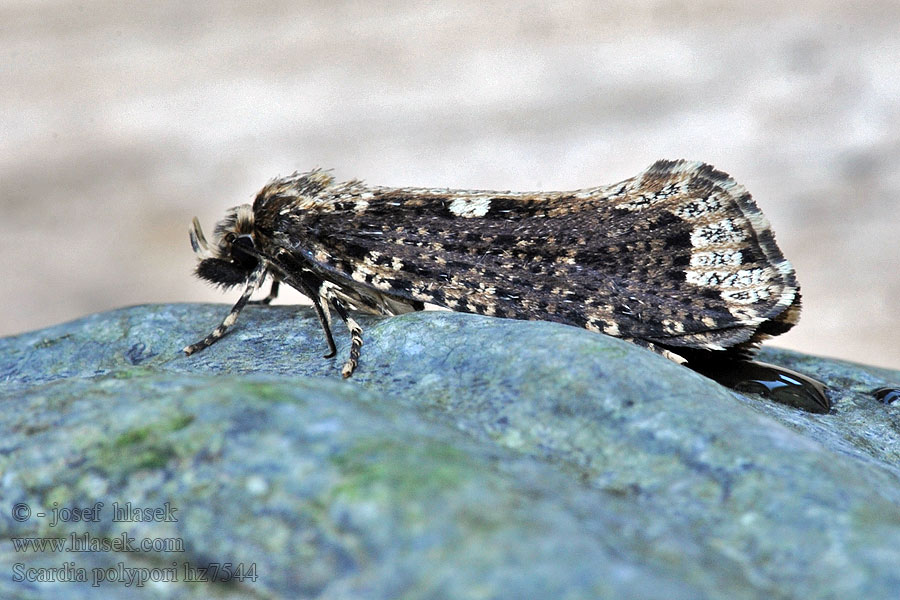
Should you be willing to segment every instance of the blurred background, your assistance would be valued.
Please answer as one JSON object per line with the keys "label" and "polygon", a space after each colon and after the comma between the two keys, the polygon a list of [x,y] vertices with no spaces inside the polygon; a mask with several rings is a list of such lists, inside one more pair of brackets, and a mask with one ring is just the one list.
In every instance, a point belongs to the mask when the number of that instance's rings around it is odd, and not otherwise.
{"label": "blurred background", "polygon": [[[221,294],[190,275],[195,263],[186,232],[194,214],[209,232],[226,208],[249,201],[269,178],[315,167],[332,168],[339,179],[360,178],[377,185],[510,189],[570,189],[614,182],[632,176],[660,157],[707,160],[745,184],[773,224],[782,250],[795,266],[802,286],[805,311],[798,327],[771,343],[803,351],[900,369],[900,25],[900,2],[648,0],[541,2],[265,1],[245,2],[5,0],[0,5],[0,252],[6,266],[0,289],[0,335],[10,335],[120,306],[152,302],[201,301],[233,303],[239,293]],[[280,302],[298,302],[300,296],[285,294]]]}

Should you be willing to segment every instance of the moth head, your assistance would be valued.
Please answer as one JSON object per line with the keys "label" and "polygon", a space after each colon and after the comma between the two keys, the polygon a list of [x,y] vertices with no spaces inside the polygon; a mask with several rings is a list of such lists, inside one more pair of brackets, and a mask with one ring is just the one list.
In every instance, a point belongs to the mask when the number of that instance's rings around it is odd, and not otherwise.
{"label": "moth head", "polygon": [[228,210],[224,219],[215,226],[212,244],[207,241],[198,220],[194,217],[190,234],[191,244],[200,261],[195,272],[198,277],[226,288],[245,282],[258,263],[254,234],[254,216],[252,208],[248,203]]}

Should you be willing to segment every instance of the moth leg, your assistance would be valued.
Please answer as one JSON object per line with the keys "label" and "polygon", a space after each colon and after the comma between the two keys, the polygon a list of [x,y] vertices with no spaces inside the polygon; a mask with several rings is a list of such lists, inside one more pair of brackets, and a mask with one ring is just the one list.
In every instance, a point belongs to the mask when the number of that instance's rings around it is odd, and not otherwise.
{"label": "moth leg", "polygon": [[[315,290],[321,286],[322,281],[310,272],[300,267],[288,269],[285,259],[292,260],[290,254],[284,250],[280,250],[274,259],[269,259],[279,271],[281,279],[308,297],[312,302],[325,336],[330,351],[323,358],[331,358],[335,356],[337,351],[330,325],[331,321],[330,314],[323,308],[320,296]],[[297,277],[293,276],[296,271]]]}
{"label": "moth leg", "polygon": [[270,290],[269,294],[264,298],[257,300],[252,300],[248,301],[248,304],[255,305],[268,305],[277,297],[279,289],[280,281],[276,279],[273,279]]}
{"label": "moth leg", "polygon": [[[337,292],[339,288],[330,281],[322,281],[319,290],[319,296],[326,307],[334,307],[351,334],[351,343],[350,356],[342,368],[342,375],[345,379],[350,376],[357,367],[363,342],[362,335],[362,328],[349,314],[347,306]],[[326,308],[326,314],[330,315],[330,311]]]}
{"label": "moth leg", "polygon": [[351,335],[351,345],[349,358],[342,367],[342,374],[343,378],[349,378],[358,365],[361,348],[363,344],[362,334],[362,330],[359,324],[353,318],[349,316],[347,308],[341,300],[333,296],[330,300],[338,314],[349,330]]}
{"label": "moth leg", "polygon": [[323,358],[333,358],[337,353],[337,349],[331,329],[331,317],[327,301],[323,306],[323,302],[319,294],[313,291],[315,286],[314,282],[309,281],[307,277],[302,276],[299,280],[288,274],[283,278],[287,283],[291,283],[305,294],[312,302],[327,342],[329,350],[327,354],[323,355]]}
{"label": "moth leg", "polygon": [[330,301],[332,296],[331,289],[331,284],[325,281],[321,281],[318,290],[318,297],[323,307],[323,312],[326,318],[326,322],[329,329],[331,328],[332,323],[330,307],[331,306]]}
{"label": "moth leg", "polygon": [[190,355],[208,347],[223,337],[226,332],[236,321],[239,314],[248,302],[249,298],[257,289],[265,277],[266,273],[266,265],[261,261],[248,278],[245,288],[240,298],[219,326],[211,333],[202,340],[184,348],[183,351],[186,355]]}

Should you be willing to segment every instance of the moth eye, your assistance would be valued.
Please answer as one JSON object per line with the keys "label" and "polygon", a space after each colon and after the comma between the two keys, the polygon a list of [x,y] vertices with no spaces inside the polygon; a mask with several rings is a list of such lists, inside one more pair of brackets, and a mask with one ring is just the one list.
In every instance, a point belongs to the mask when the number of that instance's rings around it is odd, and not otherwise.
{"label": "moth eye", "polygon": [[226,243],[231,244],[235,241],[236,237],[236,234],[232,232],[229,232],[225,234],[224,238],[223,238]]}
{"label": "moth eye", "polygon": [[234,234],[228,234],[232,236],[231,256],[234,261],[248,269],[254,268],[258,261],[252,252],[256,248],[252,237],[248,235],[235,236]]}
{"label": "moth eye", "polygon": [[242,250],[249,249],[254,249],[255,245],[253,239],[250,235],[246,235],[236,236],[234,234],[230,234],[232,239],[230,240],[234,248]]}

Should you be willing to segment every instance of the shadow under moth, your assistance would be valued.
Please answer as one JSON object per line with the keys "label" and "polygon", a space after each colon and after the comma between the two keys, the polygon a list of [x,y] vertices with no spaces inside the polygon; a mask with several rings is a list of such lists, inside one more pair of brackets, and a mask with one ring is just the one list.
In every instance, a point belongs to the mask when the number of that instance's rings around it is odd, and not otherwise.
{"label": "shadow under moth", "polygon": [[273,180],[259,192],[253,203],[232,208],[217,225],[211,243],[206,239],[195,217],[189,237],[199,260],[196,276],[223,287],[243,285],[243,293],[223,322],[204,339],[183,349],[188,356],[220,340],[267,276],[273,281],[266,303],[276,296],[280,282],[292,286],[312,301],[329,347],[328,359],[337,353],[331,327],[332,308],[347,326],[351,337],[350,354],[341,371],[348,378],[357,366],[363,341],[361,329],[348,311],[393,315],[425,309],[425,302],[452,310],[508,318],[559,322],[622,338],[684,363],[699,355],[749,357],[764,338],[785,332],[799,320],[800,295],[793,268],[776,245],[770,225],[747,191],[728,175],[700,162],[658,161],[636,176],[618,183],[566,192],[527,192],[373,187],[356,180],[338,183],[326,172],[316,170]]}

